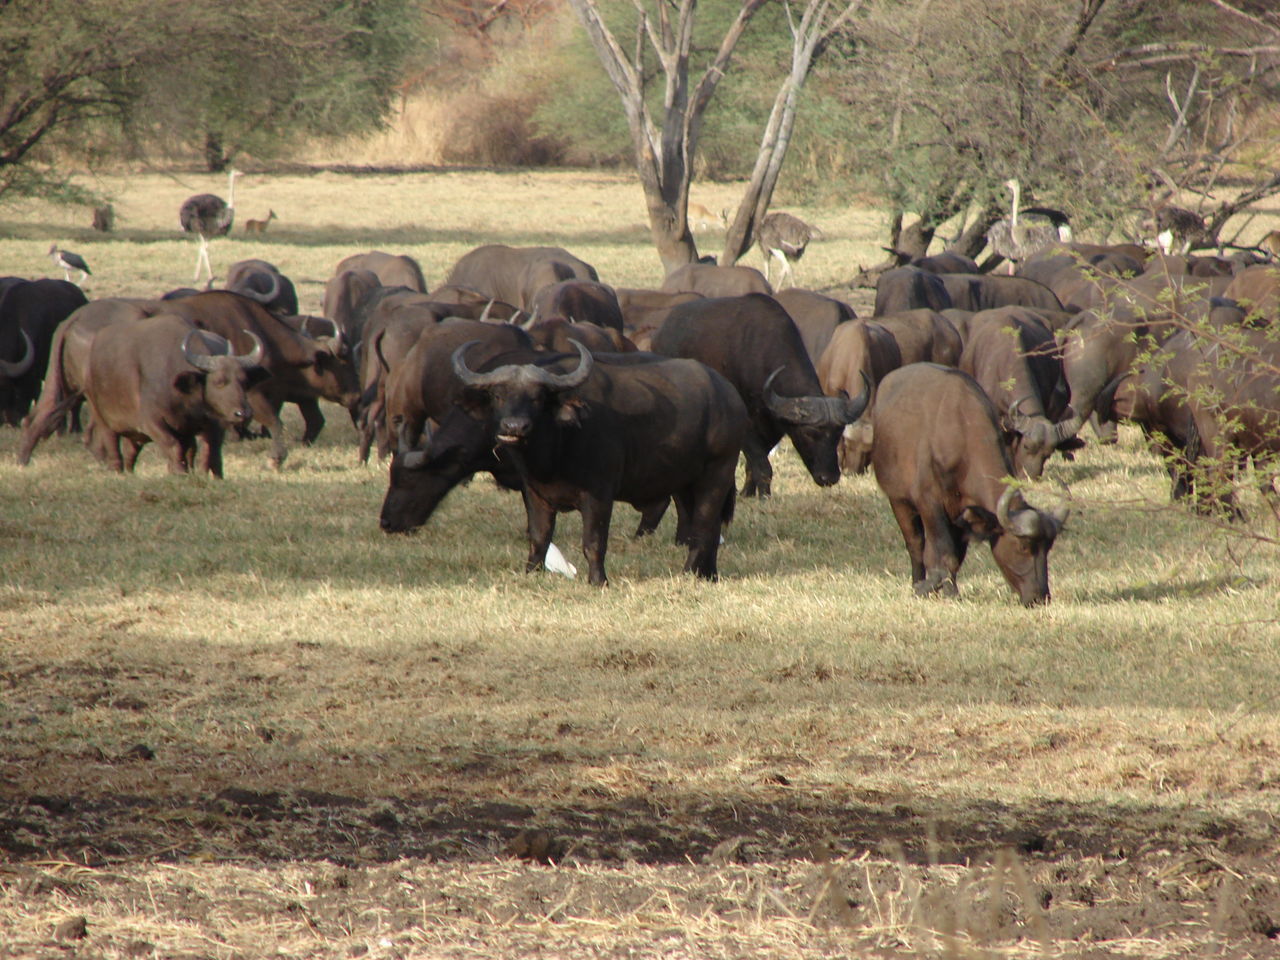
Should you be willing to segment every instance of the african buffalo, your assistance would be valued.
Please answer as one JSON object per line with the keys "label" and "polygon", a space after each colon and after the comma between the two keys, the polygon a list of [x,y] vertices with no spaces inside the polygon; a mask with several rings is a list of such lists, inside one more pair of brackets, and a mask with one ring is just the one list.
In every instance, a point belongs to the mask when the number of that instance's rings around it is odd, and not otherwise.
{"label": "african buffalo", "polygon": [[1008,306],[1023,306],[1065,312],[1061,302],[1048,287],[1035,281],[1017,276],[960,273],[937,275],[946,289],[951,302],[947,305],[976,312]]}
{"label": "african buffalo", "polygon": [[536,346],[552,352],[573,352],[572,341],[578,341],[593,352],[622,353],[636,351],[636,345],[618,330],[588,322],[571,322],[560,315],[537,320],[524,326]]}
{"label": "african buffalo", "polygon": [[857,399],[826,396],[796,326],[783,308],[770,296],[759,294],[697,300],[674,307],[651,344],[655,353],[698,360],[722,374],[739,392],[750,415],[751,428],[743,445],[747,471],[742,495],[768,497],[771,493],[772,468],[767,455],[785,434],[789,437],[815,482],[824,487],[837,483],[840,475],[836,449],[844,427],[857,420],[869,400],[869,391],[864,389]]}
{"label": "african buffalo", "polygon": [[562,281],[575,279],[598,281],[599,277],[594,267],[560,247],[513,247],[501,244],[491,244],[474,249],[461,257],[448,274],[446,283],[471,288],[493,299],[515,305],[527,311],[531,310],[536,296],[543,287]]}
{"label": "african buffalo", "polygon": [[349,270],[368,270],[375,274],[382,285],[391,287],[400,286],[419,292],[426,292],[427,285],[420,266],[414,258],[406,255],[394,255],[381,251],[376,250],[365,253],[352,255],[345,258],[338,264],[334,272],[335,276]]}
{"label": "african buffalo", "polygon": [[1280,264],[1261,264],[1248,267],[1237,274],[1223,292],[1224,296],[1237,302],[1262,325],[1280,319]]}
{"label": "african buffalo", "polygon": [[732,385],[700,363],[630,354],[617,364],[606,356],[598,362],[578,343],[576,363],[564,356],[521,352],[496,357],[477,372],[468,363],[468,344],[453,353],[453,369],[466,386],[459,403],[445,418],[425,449],[396,454],[381,519],[384,530],[404,529],[426,513],[452,483],[437,476],[459,460],[458,447],[475,446],[478,431],[481,445],[500,445],[524,478],[530,547],[526,569],[543,567],[558,511],[578,510],[583,519],[583,548],[592,585],[607,583],[604,563],[613,504],[620,499],[647,512],[675,498],[678,514],[677,541],[688,545],[685,569],[705,579],[718,579],[717,556],[723,526],[733,517],[735,468],[747,428],[747,412]]}
{"label": "african buffalo", "polygon": [[877,316],[893,314],[915,309],[924,308],[939,311],[953,307],[952,300],[939,274],[914,267],[900,267],[883,272],[875,284],[876,294],[873,315]]}
{"label": "african buffalo", "polygon": [[[872,392],[867,408],[874,404],[874,388],[885,375],[902,365],[901,352],[892,334],[877,322],[856,320],[839,325],[816,367],[823,390],[830,396],[847,396],[869,384]],[[870,463],[870,421],[865,414],[844,428],[838,450],[840,469],[847,474],[862,474]]]}
{"label": "african buffalo", "polygon": [[1055,449],[1077,446],[1070,428],[1059,424],[1065,413],[1069,393],[1057,344],[1048,330],[1018,307],[975,313],[958,367],[975,379],[991,399],[1012,451],[1013,461],[1019,472],[1036,479],[1042,474],[1045,462]]}
{"label": "african buffalo", "polygon": [[562,317],[576,323],[590,323],[622,333],[624,326],[623,315],[615,292],[611,287],[597,282],[574,279],[562,281],[545,286],[536,292],[530,310],[533,315],[543,318]]}
{"label": "african buffalo", "polygon": [[295,287],[291,280],[282,274],[275,265],[263,260],[249,259],[234,263],[228,269],[225,285],[226,289],[250,298],[261,304],[272,313],[279,315],[297,315],[298,303]]}
{"label": "african buffalo", "polygon": [[709,298],[720,298],[741,296],[753,293],[772,294],[772,287],[762,273],[754,268],[745,266],[719,266],[714,264],[692,263],[677,268],[668,274],[661,285],[661,290],[668,293],[683,292],[693,292]]}
{"label": "african buffalo", "polygon": [[167,305],[161,300],[103,299],[90,302],[77,309],[57,327],[52,342],[47,373],[38,400],[24,425],[18,456],[18,464],[28,465],[35,446],[54,433],[66,429],[69,414],[73,430],[79,427],[79,410],[83,401],[90,349],[97,332],[111,324],[142,319],[163,312]]}
{"label": "african buffalo", "polygon": [[296,330],[252,300],[226,291],[214,291],[167,302],[165,309],[229,340],[238,351],[251,349],[250,335],[261,341],[265,348],[262,363],[270,377],[251,387],[249,397],[254,419],[269,431],[272,441],[271,465],[279,467],[287,452],[279,411],[285,402],[297,404],[304,421],[303,444],[310,444],[325,424],[317,400],[327,399],[350,409],[360,398],[350,348],[341,337],[310,337]]}
{"label": "african buffalo", "polygon": [[786,310],[798,329],[810,358],[816,367],[833,334],[839,325],[857,317],[852,307],[842,301],[798,287],[792,287],[774,294],[774,298]]}
{"label": "african buffalo", "polygon": [[[111,469],[132,471],[141,447],[150,441],[162,447],[171,473],[186,473],[194,464],[197,436],[205,440],[199,467],[221,478],[222,474],[221,446],[225,424],[245,424],[252,415],[247,392],[256,380],[266,375],[260,364],[264,356],[263,344],[255,335],[247,334],[255,346],[245,355],[233,355],[227,339],[200,329],[181,317],[162,314],[132,322],[107,325],[92,339],[84,388],[95,426],[93,450]],[[122,457],[121,440],[129,445]]]}
{"label": "african buffalo", "polygon": [[894,338],[901,356],[901,365],[919,362],[932,362],[947,366],[955,366],[958,362],[963,349],[963,341],[956,327],[941,313],[925,309],[918,309],[896,314],[891,314],[878,317],[874,320]]}
{"label": "african buffalo", "polygon": [[51,345],[58,325],[87,301],[79,287],[63,280],[45,279],[30,281],[19,278],[12,278],[0,287],[0,418],[9,425],[19,425],[40,393],[42,382],[48,367]]}
{"label": "african buffalo", "polygon": [[981,387],[963,371],[932,364],[911,364],[889,374],[881,382],[872,418],[874,435],[873,468],[879,486],[888,499],[903,536],[911,562],[911,577],[916,595],[934,593],[957,595],[956,576],[972,540],[988,540],[999,569],[1025,606],[1049,601],[1048,554],[1068,515],[1065,508],[1046,513],[1029,506],[1011,485],[1013,466],[995,410]]}

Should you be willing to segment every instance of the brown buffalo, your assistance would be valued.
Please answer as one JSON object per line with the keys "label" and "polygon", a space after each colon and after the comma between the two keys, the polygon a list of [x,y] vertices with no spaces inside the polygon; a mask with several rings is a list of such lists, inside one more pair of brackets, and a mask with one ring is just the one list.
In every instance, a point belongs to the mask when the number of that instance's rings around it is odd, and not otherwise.
{"label": "brown buffalo", "polygon": [[[869,384],[871,391],[868,408],[874,404],[875,387],[886,374],[902,365],[901,352],[892,334],[877,322],[855,320],[839,325],[817,364],[817,372],[824,391],[829,396],[853,395]],[[862,417],[845,427],[839,444],[838,455],[841,471],[847,474],[860,474],[869,467],[871,446],[870,421],[864,413]]]}
{"label": "brown buffalo", "polygon": [[719,266],[714,264],[692,263],[674,269],[664,280],[660,290],[671,293],[680,292],[698,293],[705,297],[718,298],[741,296],[754,293],[772,295],[773,289],[762,273],[754,268],[745,266]]}
{"label": "brown buffalo", "polygon": [[543,287],[563,281],[575,279],[598,281],[599,277],[594,267],[560,247],[513,247],[501,244],[490,244],[473,249],[458,260],[445,279],[447,284],[471,288],[493,299],[515,305],[527,311],[532,309],[535,297]]}
{"label": "brown buffalo", "polygon": [[980,386],[963,371],[932,364],[912,364],[891,373],[881,382],[872,418],[874,438],[873,467],[878,484],[890,503],[910,556],[912,585],[918,596],[932,593],[957,594],[956,577],[971,541],[989,541],[998,568],[1025,606],[1049,601],[1048,554],[1067,517],[1067,510],[1044,512],[1031,507],[1011,485],[1013,465],[993,406]]}
{"label": "brown buffalo", "polygon": [[[95,427],[92,447],[111,469],[132,471],[139,452],[147,442],[154,442],[163,449],[171,473],[186,473],[194,465],[197,437],[205,441],[199,467],[221,478],[222,474],[221,445],[225,426],[246,424],[252,414],[247,391],[266,373],[260,365],[265,353],[262,342],[249,334],[254,346],[246,355],[233,355],[227,339],[201,330],[181,317],[164,314],[131,322],[110,324],[99,331],[91,344],[84,388]],[[122,456],[121,442],[129,446]]]}

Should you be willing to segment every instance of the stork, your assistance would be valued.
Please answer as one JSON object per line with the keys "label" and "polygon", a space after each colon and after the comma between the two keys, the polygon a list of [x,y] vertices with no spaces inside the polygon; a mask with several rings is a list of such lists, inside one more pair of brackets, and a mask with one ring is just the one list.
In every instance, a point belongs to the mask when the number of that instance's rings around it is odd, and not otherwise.
{"label": "stork", "polygon": [[234,217],[234,191],[236,178],[241,176],[241,172],[233,168],[228,173],[228,199],[224,201],[221,197],[211,194],[194,195],[186,200],[180,208],[179,221],[184,232],[197,234],[200,246],[193,283],[199,281],[202,267],[207,271],[210,281],[213,275],[208,253],[208,242],[210,238],[226,235],[230,230]]}
{"label": "stork", "polygon": [[85,260],[79,255],[70,251],[60,250],[56,243],[50,246],[48,254],[56,267],[63,269],[66,281],[71,283],[71,270],[80,270],[80,278],[76,283],[77,287],[92,273]]}

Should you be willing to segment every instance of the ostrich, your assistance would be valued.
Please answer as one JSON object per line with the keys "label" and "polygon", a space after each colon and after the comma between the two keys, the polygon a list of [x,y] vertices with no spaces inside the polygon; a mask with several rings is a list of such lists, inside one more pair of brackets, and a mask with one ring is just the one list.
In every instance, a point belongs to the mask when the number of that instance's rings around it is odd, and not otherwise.
{"label": "ostrich", "polygon": [[1013,200],[1010,217],[998,221],[987,231],[987,238],[994,252],[1009,261],[1008,273],[1013,273],[1015,261],[1026,259],[1056,242],[1069,242],[1071,238],[1069,219],[1064,212],[1048,208],[1036,207],[1020,210],[1020,185],[1018,179],[1010,179],[1003,184],[1011,191]]}
{"label": "ostrich", "polygon": [[194,282],[199,282],[202,265],[212,281],[212,271],[208,253],[208,242],[210,238],[226,235],[230,230],[234,216],[234,196],[235,180],[242,174],[233,168],[228,172],[228,201],[210,193],[191,196],[182,204],[179,214],[180,225],[184,232],[197,234],[200,245],[197,259]]}
{"label": "ostrich", "polygon": [[69,251],[60,250],[55,242],[50,248],[48,252],[55,266],[64,270],[66,282],[71,282],[70,278],[72,269],[80,271],[80,278],[75,284],[79,287],[91,272],[85,260],[79,255]]}
{"label": "ostrich", "polygon": [[1201,216],[1190,210],[1172,205],[1167,203],[1155,212],[1155,223],[1157,231],[1157,240],[1163,253],[1167,255],[1173,252],[1184,255],[1189,252],[1193,242],[1201,237],[1207,228],[1205,222]]}
{"label": "ostrich", "polygon": [[787,212],[774,212],[764,217],[757,231],[757,241],[764,257],[765,277],[769,280],[771,261],[776,258],[782,266],[780,284],[791,278],[793,285],[796,277],[793,265],[801,258],[810,240],[822,237],[821,231]]}

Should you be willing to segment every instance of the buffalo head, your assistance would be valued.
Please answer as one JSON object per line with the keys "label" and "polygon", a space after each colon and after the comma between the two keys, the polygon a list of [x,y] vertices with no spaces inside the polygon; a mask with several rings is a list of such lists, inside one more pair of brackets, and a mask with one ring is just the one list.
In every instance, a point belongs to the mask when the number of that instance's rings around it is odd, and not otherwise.
{"label": "buffalo head", "polygon": [[820,485],[829,486],[837,483],[840,473],[836,450],[847,425],[855,423],[866,409],[871,396],[871,386],[866,374],[862,373],[863,389],[856,398],[850,399],[842,392],[839,397],[811,396],[782,397],[773,390],[773,382],[785,368],[779,367],[766,379],[763,389],[764,402],[770,414],[781,423],[814,480]]}
{"label": "buffalo head", "polygon": [[[261,364],[264,352],[262,341],[250,331],[245,331],[255,344],[248,354],[234,355],[230,342],[217,334],[193,329],[184,338],[181,348],[184,359],[199,372],[183,372],[175,379],[175,387],[185,393],[202,392],[204,401],[217,419],[231,424],[245,424],[252,416],[246,392],[266,376]],[[198,335],[207,352],[197,352],[192,349],[192,341]]]}
{"label": "buffalo head", "polygon": [[530,363],[504,365],[485,373],[474,372],[466,365],[465,354],[477,341],[468,341],[452,353],[452,368],[465,387],[462,403],[477,416],[493,415],[495,426],[496,441],[503,444],[521,443],[528,438],[540,416],[551,406],[555,406],[557,419],[562,422],[576,422],[576,412],[573,405],[560,402],[559,395],[580,386],[589,377],[595,361],[588,348],[576,341],[571,341],[579,356],[577,368],[561,375],[551,372],[541,365]]}
{"label": "buffalo head", "polygon": [[1013,487],[1008,487],[997,501],[993,525],[990,516],[980,517],[975,514],[987,512],[966,508],[966,519],[974,531],[991,541],[993,556],[1005,579],[1018,595],[1024,606],[1038,605],[1050,601],[1048,555],[1070,512],[1064,505],[1052,511],[1042,511],[1027,505]]}

